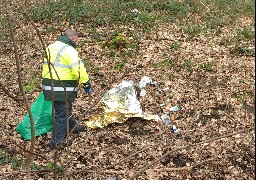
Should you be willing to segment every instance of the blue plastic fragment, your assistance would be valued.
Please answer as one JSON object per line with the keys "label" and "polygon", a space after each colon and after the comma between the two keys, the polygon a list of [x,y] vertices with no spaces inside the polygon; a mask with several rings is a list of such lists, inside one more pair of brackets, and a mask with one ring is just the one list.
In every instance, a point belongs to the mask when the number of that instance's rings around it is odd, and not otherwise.
{"label": "blue plastic fragment", "polygon": [[173,112],[180,110],[181,109],[177,106],[174,106],[170,108],[170,111]]}
{"label": "blue plastic fragment", "polygon": [[152,80],[151,83],[151,85],[156,86],[157,82],[154,80]]}
{"label": "blue plastic fragment", "polygon": [[173,125],[173,132],[176,133],[177,133],[177,129],[175,125]]}

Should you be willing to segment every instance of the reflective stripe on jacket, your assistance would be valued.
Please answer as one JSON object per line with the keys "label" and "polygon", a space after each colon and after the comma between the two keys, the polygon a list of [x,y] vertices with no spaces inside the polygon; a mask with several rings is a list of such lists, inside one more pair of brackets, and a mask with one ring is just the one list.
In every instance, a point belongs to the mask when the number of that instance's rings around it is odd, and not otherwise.
{"label": "reflective stripe on jacket", "polygon": [[[78,88],[77,88],[79,84],[84,84],[89,80],[88,75],[84,66],[83,62],[81,61],[75,48],[72,44],[73,42],[68,38],[62,35],[56,42],[52,44],[46,49],[51,69],[51,74],[50,75],[48,62],[45,57],[42,72],[43,81],[42,81],[44,96],[46,100],[52,100],[52,81],[55,86],[53,88],[54,94],[54,101],[74,101],[77,95]],[[51,79],[51,75],[52,73],[52,80]]]}

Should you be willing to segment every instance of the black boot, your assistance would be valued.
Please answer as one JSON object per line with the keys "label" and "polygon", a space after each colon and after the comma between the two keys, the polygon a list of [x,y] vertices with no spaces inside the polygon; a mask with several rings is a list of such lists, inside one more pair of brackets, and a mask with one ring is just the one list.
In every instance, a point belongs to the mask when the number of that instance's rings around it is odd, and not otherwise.
{"label": "black boot", "polygon": [[85,130],[86,129],[85,125],[75,125],[77,126],[73,129],[72,133],[76,133],[74,134],[79,133]]}

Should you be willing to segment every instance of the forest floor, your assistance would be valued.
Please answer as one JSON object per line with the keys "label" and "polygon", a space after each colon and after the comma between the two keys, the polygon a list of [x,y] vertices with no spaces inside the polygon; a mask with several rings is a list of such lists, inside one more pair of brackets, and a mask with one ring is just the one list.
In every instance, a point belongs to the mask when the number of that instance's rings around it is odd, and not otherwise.
{"label": "forest floor", "polygon": [[[255,61],[254,56],[244,55],[234,55],[234,45],[223,44],[223,39],[231,39],[236,35],[237,29],[254,23],[252,19],[242,18],[235,25],[221,28],[219,33],[207,36],[202,33],[190,39],[174,25],[160,26],[158,30],[141,37],[138,54],[125,59],[122,69],[112,69],[122,62],[122,52],[118,52],[113,56],[109,49],[101,47],[93,38],[93,34],[83,34],[79,41],[80,45],[78,50],[82,58],[86,60],[91,68],[89,73],[93,88],[92,96],[86,95],[83,90],[79,90],[77,99],[73,105],[73,113],[81,124],[97,113],[100,107],[97,102],[109,89],[125,80],[131,80],[137,84],[143,76],[153,77],[158,85],[146,87],[146,95],[139,99],[146,113],[160,115],[164,112],[161,104],[171,103],[171,105],[180,107],[179,111],[171,113],[169,125],[156,121],[145,120],[138,118],[131,118],[120,124],[114,123],[102,128],[89,129],[79,134],[74,134],[69,137],[70,145],[59,151],[58,160],[58,177],[63,178],[63,170],[67,165],[68,179],[128,179],[144,167],[166,154],[163,158],[153,164],[140,174],[136,179],[154,180],[181,179],[255,179],[255,133],[253,129],[255,122]],[[30,142],[25,140],[14,130],[26,113],[26,108],[24,102],[18,102],[8,96],[4,91],[0,91],[0,119],[1,123],[0,160],[0,179],[19,179],[25,175],[24,166],[26,154],[20,147],[29,149]],[[22,69],[22,80],[26,85],[29,102],[31,105],[41,92],[40,78],[42,57],[35,49],[27,47],[32,43],[23,43],[19,46]],[[32,178],[37,179],[53,179],[53,173],[46,170],[52,167],[53,160],[49,146],[50,132],[46,135],[36,137],[35,151],[38,155],[33,156],[33,169]],[[19,90],[18,86],[14,56],[12,52],[12,45],[8,41],[0,58],[1,81],[11,94],[18,94]],[[42,37],[47,45],[53,42],[60,33],[43,33]],[[203,143],[199,143],[211,139],[223,136],[230,133],[234,135]],[[31,90],[28,85],[32,82],[35,75],[36,87]],[[179,130],[176,134],[172,132],[172,125],[176,125]],[[244,42],[250,47],[254,48],[254,42]],[[178,42],[179,47],[173,48],[173,42]],[[24,31],[31,32],[28,27],[23,27]],[[246,131],[235,134],[242,129]],[[85,117],[80,116],[87,111]],[[98,29],[99,35],[102,29]],[[33,31],[31,36],[36,35]]]}

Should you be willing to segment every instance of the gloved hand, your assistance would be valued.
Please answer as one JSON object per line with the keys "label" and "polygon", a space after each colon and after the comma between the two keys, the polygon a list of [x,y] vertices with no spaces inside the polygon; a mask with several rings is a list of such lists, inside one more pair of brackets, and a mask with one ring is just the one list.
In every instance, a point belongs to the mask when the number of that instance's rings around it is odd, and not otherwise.
{"label": "gloved hand", "polygon": [[92,89],[90,81],[88,81],[84,84],[85,88],[86,89],[84,89],[87,94],[91,94],[92,93]]}
{"label": "gloved hand", "polygon": [[92,92],[92,88],[85,88],[85,92],[88,94],[91,94]]}

